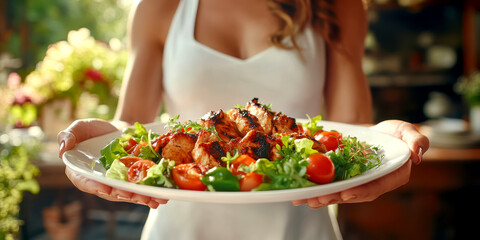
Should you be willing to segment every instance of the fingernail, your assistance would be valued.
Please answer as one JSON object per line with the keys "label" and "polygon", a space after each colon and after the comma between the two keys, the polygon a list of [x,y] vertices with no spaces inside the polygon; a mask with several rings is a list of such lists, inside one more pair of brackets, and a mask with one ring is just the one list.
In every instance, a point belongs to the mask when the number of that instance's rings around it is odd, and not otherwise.
{"label": "fingernail", "polygon": [[110,195],[106,192],[102,191],[97,191],[98,196],[99,195],[106,196]]}
{"label": "fingernail", "polygon": [[350,195],[342,197],[342,200],[346,202],[347,201],[349,201],[354,199],[358,196],[354,195]]}
{"label": "fingernail", "polygon": [[59,146],[59,158],[62,158],[62,155],[64,151],[65,146],[65,142],[66,141],[62,140]]}
{"label": "fingernail", "polygon": [[420,147],[418,151],[419,164],[421,161],[422,163],[423,153],[423,149]]}
{"label": "fingernail", "polygon": [[151,208],[155,209],[158,208],[158,206],[161,204],[154,200],[151,200],[147,205]]}
{"label": "fingernail", "polygon": [[115,197],[119,200],[124,201],[129,201],[130,199],[130,197],[122,196],[123,195],[118,195]]}

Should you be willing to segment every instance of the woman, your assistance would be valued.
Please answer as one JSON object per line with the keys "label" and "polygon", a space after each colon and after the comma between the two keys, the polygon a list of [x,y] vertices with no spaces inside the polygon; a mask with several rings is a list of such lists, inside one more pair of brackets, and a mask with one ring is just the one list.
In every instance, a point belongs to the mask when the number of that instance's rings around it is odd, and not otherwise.
{"label": "woman", "polygon": [[[210,110],[228,109],[237,104],[242,104],[255,97],[290,116],[300,118],[322,114],[329,120],[352,123],[370,123],[372,114],[371,99],[368,84],[361,68],[367,24],[364,7],[359,0],[345,0],[342,7],[329,1],[305,1],[211,0],[207,1],[191,0],[178,1],[166,0],[142,0],[133,10],[133,16],[129,30],[131,53],[117,112],[116,119],[130,124],[136,121],[145,123],[154,121],[163,103],[171,116],[179,114],[183,120],[197,119]],[[334,194],[288,203],[254,204],[213,204],[171,201],[156,199],[120,190],[83,178],[67,168],[66,174],[79,189],[113,201],[126,201],[147,205],[152,208],[143,233],[142,239],[248,239],[254,236],[258,239],[337,239],[341,238],[335,221],[323,206],[334,203],[345,203],[369,201],[406,183],[410,174],[411,162],[420,163],[422,152],[428,150],[428,139],[418,133],[411,124],[393,120],[376,124],[373,128],[389,133],[406,141],[412,151],[411,160],[395,172],[370,183]],[[91,119],[78,121],[59,134],[60,154],[83,140],[116,130],[115,126],[107,122]]]}

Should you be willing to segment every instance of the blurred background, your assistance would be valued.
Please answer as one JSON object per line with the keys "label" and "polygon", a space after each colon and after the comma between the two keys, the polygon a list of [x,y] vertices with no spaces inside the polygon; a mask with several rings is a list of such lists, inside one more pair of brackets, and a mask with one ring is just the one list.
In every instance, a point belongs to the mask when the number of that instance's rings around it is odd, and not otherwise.
{"label": "blurred background", "polygon": [[[149,208],[129,204],[108,202],[76,190],[64,175],[64,165],[58,157],[56,134],[77,118],[95,117],[110,120],[114,113],[123,72],[128,56],[125,47],[125,27],[131,0],[2,0],[0,6],[0,239],[138,239]],[[339,205],[338,218],[345,239],[469,239],[476,234],[476,219],[480,212],[476,202],[480,196],[480,84],[479,62],[480,0],[370,0],[368,11],[370,25],[363,68],[368,78],[374,98],[375,122],[387,119],[402,119],[413,123],[431,139],[431,150],[427,152],[421,165],[413,167],[411,180],[408,184],[369,203]]]}

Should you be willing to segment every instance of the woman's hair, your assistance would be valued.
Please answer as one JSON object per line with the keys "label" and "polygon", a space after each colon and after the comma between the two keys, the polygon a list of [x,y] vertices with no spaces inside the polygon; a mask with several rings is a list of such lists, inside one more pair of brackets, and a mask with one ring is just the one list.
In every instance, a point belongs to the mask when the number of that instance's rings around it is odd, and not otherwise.
{"label": "woman's hair", "polygon": [[[306,26],[310,24],[313,28],[321,34],[328,44],[336,44],[340,41],[339,28],[335,13],[332,9],[335,0],[267,0],[268,5],[273,14],[277,16],[282,21],[282,25],[279,30],[273,33],[270,37],[270,41],[274,46],[287,49],[295,49],[300,52],[300,49],[296,41],[295,37],[299,32],[303,31]],[[291,38],[292,45],[287,45],[281,41],[287,37]]]}

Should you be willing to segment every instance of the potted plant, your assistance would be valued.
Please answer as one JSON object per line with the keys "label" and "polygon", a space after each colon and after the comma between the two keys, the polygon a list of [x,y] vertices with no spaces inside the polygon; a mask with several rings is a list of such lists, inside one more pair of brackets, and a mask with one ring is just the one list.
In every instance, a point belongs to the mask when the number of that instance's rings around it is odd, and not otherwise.
{"label": "potted plant", "polygon": [[118,98],[119,89],[126,63],[127,53],[122,47],[120,40],[112,39],[108,44],[97,41],[90,35],[90,31],[84,27],[78,30],[69,32],[67,41],[60,41],[51,45],[48,49],[44,58],[31,73],[27,75],[24,85],[35,97],[34,101],[38,108],[38,121],[48,138],[55,138],[58,131],[65,128],[74,118],[97,117],[107,119],[112,119]]}
{"label": "potted plant", "polygon": [[[39,191],[39,185],[35,178],[39,173],[38,168],[29,161],[31,157],[38,153],[40,144],[41,134],[32,135],[30,134],[26,135],[24,131],[17,129],[17,131],[12,131],[8,133],[0,131],[0,197],[0,239],[12,240],[17,238],[20,227],[23,223],[19,218],[20,204],[23,199],[23,193],[27,191],[29,192],[36,193]],[[40,131],[35,132],[40,134]]]}
{"label": "potted plant", "polygon": [[474,72],[474,73],[467,75],[461,77],[455,86],[455,90],[463,97],[464,101],[468,104],[469,108],[469,117],[472,130],[476,133],[480,133],[480,72]]}

